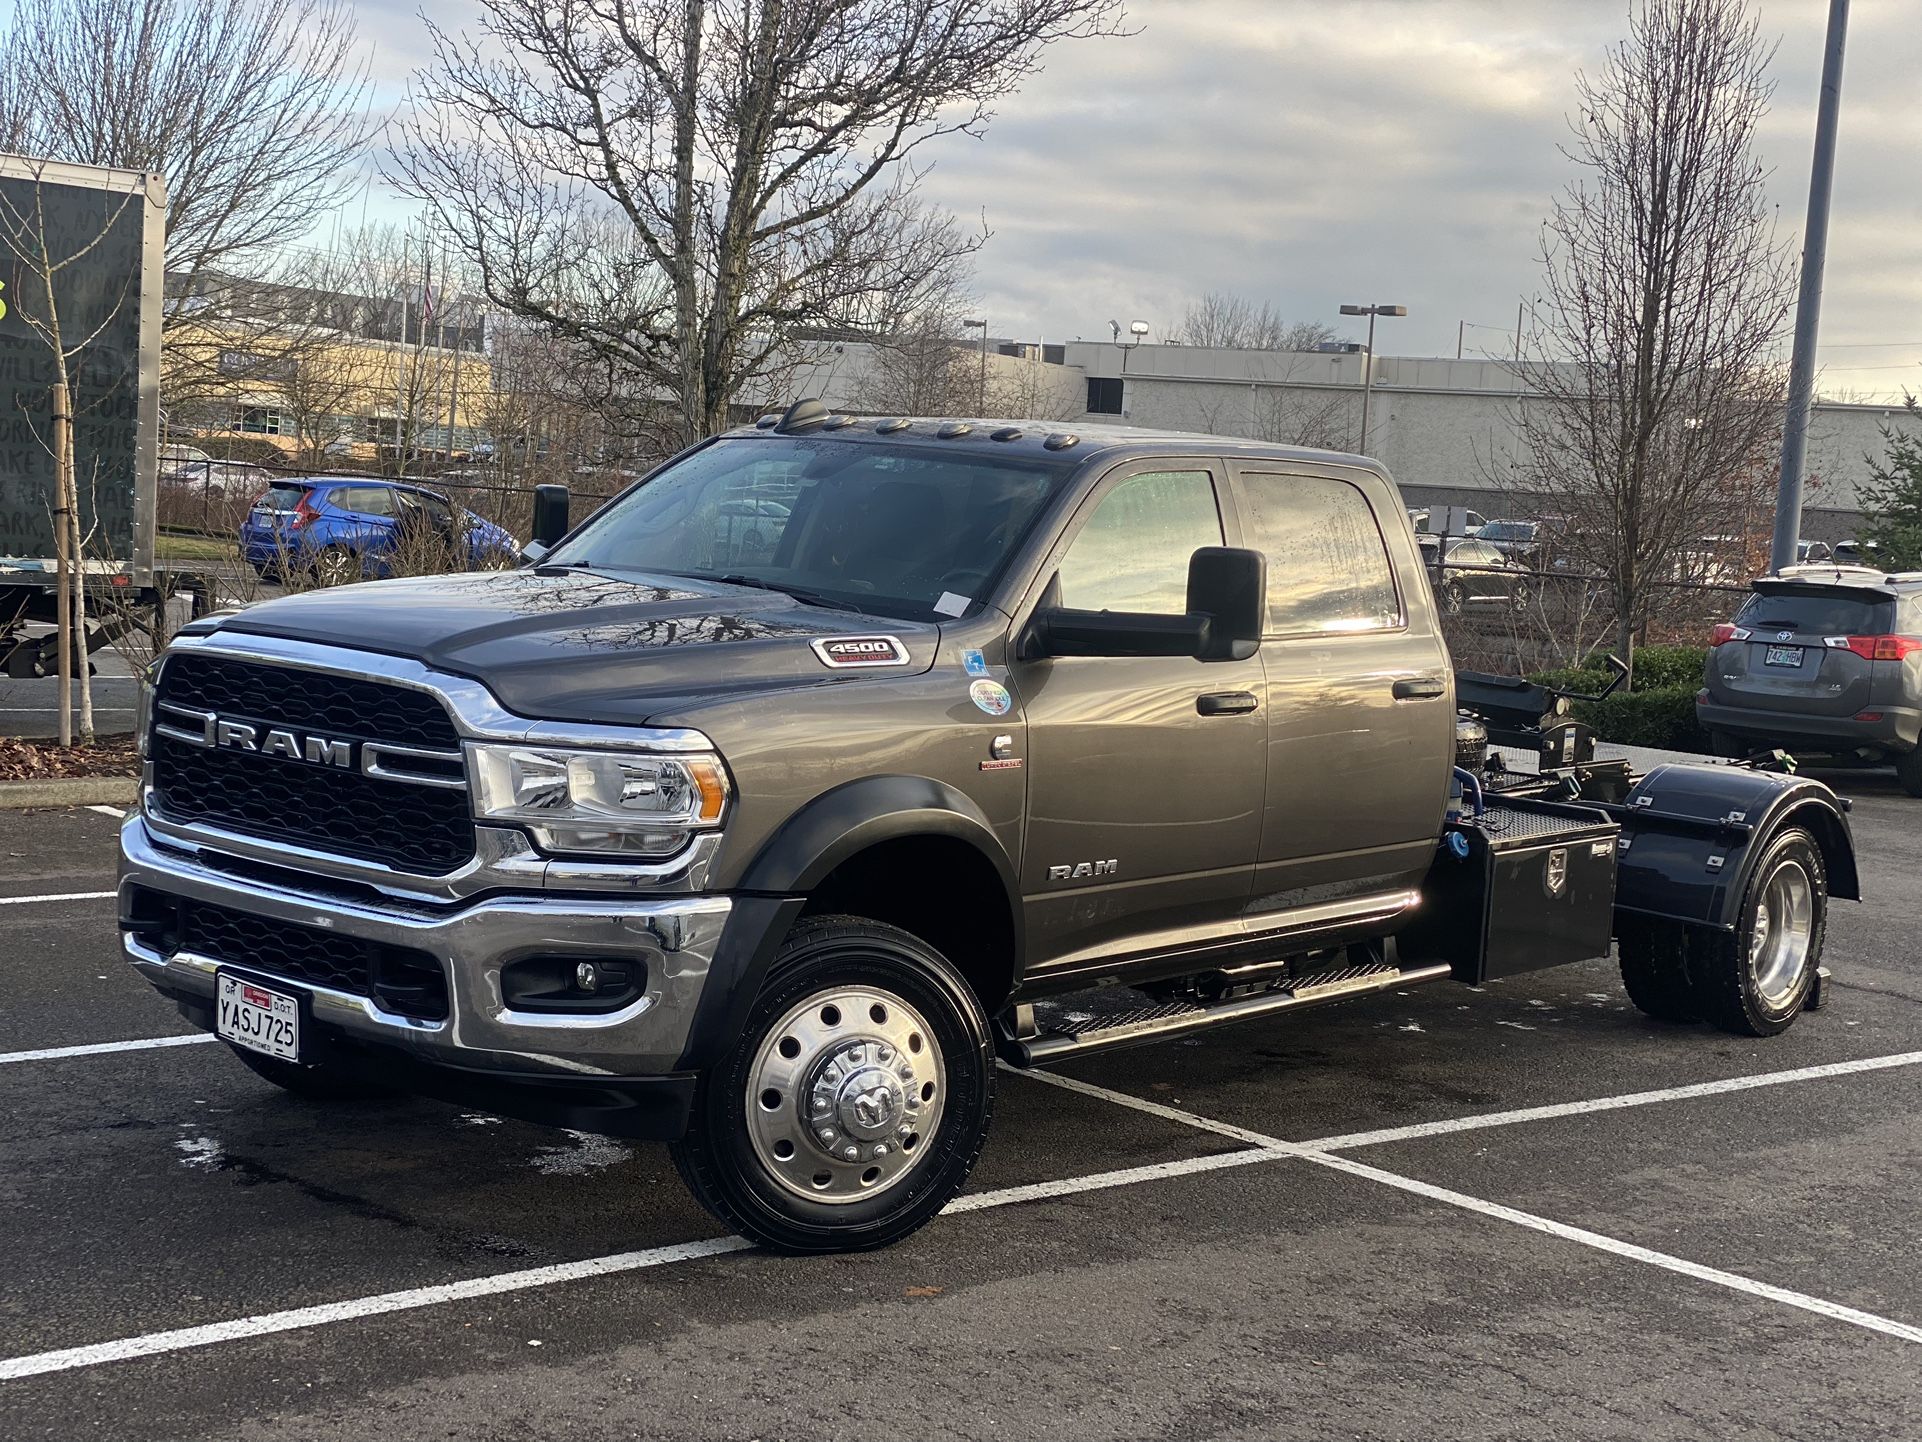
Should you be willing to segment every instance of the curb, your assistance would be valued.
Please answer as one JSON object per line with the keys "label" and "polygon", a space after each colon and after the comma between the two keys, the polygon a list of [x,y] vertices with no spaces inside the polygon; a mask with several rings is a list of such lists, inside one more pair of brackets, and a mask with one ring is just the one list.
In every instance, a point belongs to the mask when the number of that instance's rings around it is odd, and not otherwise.
{"label": "curb", "polygon": [[72,807],[102,804],[130,805],[137,800],[139,783],[136,777],[105,776],[0,782],[0,810]]}

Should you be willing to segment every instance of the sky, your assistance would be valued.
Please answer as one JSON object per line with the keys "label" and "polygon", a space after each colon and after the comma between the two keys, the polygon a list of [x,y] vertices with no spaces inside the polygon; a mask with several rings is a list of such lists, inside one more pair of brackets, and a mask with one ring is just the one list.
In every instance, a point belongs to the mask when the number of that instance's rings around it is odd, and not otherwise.
{"label": "sky", "polygon": [[[1326,321],[1359,340],[1361,324],[1338,316],[1340,303],[1405,304],[1408,318],[1379,323],[1381,354],[1454,355],[1463,321],[1469,356],[1511,346],[1517,303],[1540,290],[1537,236],[1554,194],[1575,172],[1559,151],[1578,69],[1595,69],[1626,28],[1627,0],[1128,0],[1134,35],[1057,47],[1022,91],[1003,102],[984,139],[950,138],[932,148],[923,194],[994,232],[976,261],[976,294],[992,333],[1051,341],[1107,337],[1109,320],[1149,322],[1151,343],[1167,334],[1192,296],[1223,290],[1270,302],[1288,318]],[[1822,389],[1879,398],[1922,389],[1922,21],[1916,0],[1853,0],[1821,334]],[[1773,107],[1758,139],[1783,237],[1799,241],[1805,213],[1827,0],[1755,0],[1764,35],[1778,44]],[[408,73],[428,56],[419,0],[359,0],[382,101],[400,103]],[[434,22],[455,31],[478,12],[473,0],[424,0]],[[395,202],[375,193],[367,204],[388,215]]]}

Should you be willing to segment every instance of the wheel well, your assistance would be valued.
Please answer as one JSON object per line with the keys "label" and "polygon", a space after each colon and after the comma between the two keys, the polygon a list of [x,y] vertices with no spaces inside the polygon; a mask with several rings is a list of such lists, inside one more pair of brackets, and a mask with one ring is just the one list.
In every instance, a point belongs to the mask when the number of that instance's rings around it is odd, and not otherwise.
{"label": "wheel well", "polygon": [[970,843],[951,837],[915,836],[880,842],[841,861],[810,893],[802,915],[850,913],[905,929],[937,949],[965,975],[988,1014],[997,1011],[1013,989],[1017,961],[1014,917],[1006,890],[993,863]]}
{"label": "wheel well", "polygon": [[1860,900],[1859,880],[1853,849],[1842,821],[1824,804],[1808,803],[1797,807],[1782,817],[1781,826],[1797,825],[1810,832],[1821,851],[1830,895],[1852,900]]}

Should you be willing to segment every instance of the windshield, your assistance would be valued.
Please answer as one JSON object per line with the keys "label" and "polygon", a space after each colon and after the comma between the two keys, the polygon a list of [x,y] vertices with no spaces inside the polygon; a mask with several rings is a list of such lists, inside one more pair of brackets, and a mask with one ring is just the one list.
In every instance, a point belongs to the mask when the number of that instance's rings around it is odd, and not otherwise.
{"label": "windshield", "polygon": [[1500,540],[1527,541],[1533,538],[1535,527],[1534,523],[1511,521],[1493,521],[1484,526],[1477,535],[1483,540]]}
{"label": "windshield", "polygon": [[760,586],[869,614],[923,620],[964,615],[987,594],[1043,506],[1072,470],[1072,464],[982,453],[973,447],[909,447],[813,438],[719,440],[660,473],[614,504],[544,564],[662,573]]}

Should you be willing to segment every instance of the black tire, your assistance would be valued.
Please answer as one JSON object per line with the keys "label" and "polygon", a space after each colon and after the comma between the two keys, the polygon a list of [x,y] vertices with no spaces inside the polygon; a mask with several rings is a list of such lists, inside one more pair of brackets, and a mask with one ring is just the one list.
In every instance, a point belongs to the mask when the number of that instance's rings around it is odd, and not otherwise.
{"label": "black tire", "polygon": [[1895,760],[1895,769],[1898,780],[1907,794],[1913,797],[1922,797],[1922,748],[1899,755]]}
{"label": "black tire", "polygon": [[327,587],[352,583],[365,579],[364,570],[359,557],[345,546],[329,546],[317,552],[309,568],[316,586]]}
{"label": "black tire", "polygon": [[[1825,935],[1827,890],[1826,874],[1819,846],[1807,831],[1793,827],[1770,838],[1743,894],[1738,925],[1733,933],[1695,931],[1690,969],[1705,1017],[1722,1030],[1741,1035],[1768,1036],[1783,1032],[1803,1009],[1815,981]],[[1770,974],[1771,942],[1764,938],[1762,959],[1755,958],[1756,934],[1765,902],[1780,899],[1786,892],[1772,889],[1779,881],[1792,892],[1796,872],[1806,890],[1806,944],[1789,948],[1793,969],[1767,987],[1763,983]],[[1772,930],[1788,923],[1791,934],[1798,929],[1777,904],[1769,923]]]}
{"label": "black tire", "polygon": [[394,1091],[329,1068],[326,1064],[303,1066],[238,1047],[229,1047],[235,1058],[257,1075],[292,1095],[308,1101],[330,1103],[364,1102],[388,1099],[396,1095]]}
{"label": "black tire", "polygon": [[[985,1142],[994,1099],[994,1053],[987,1018],[968,984],[938,951],[898,928],[851,916],[822,916],[802,920],[783,942],[733,1051],[702,1075],[687,1136],[669,1147],[678,1171],[698,1201],[723,1222],[764,1247],[795,1254],[867,1250],[895,1243],[931,1220],[963,1186]],[[785,1032],[819,998],[845,995],[848,988],[880,992],[907,1004],[903,1015],[923,1020],[934,1046],[913,1043],[930,1075],[939,1077],[940,1106],[931,1138],[911,1133],[888,1163],[900,1170],[878,1193],[863,1197],[835,1177],[844,1200],[818,1201],[796,1193],[808,1168],[815,1185],[834,1168],[859,1166],[822,1153],[809,1130],[815,1118],[802,1116],[802,1100],[820,1097],[823,1081],[787,1094],[760,1086],[767,1077],[755,1067],[774,1053],[798,1057],[797,1071],[813,1065],[803,1052],[787,1052]],[[776,1119],[769,1127],[790,1127],[805,1149],[782,1137],[763,1161],[749,1118],[757,1103]],[[867,1046],[870,1061],[878,1054],[859,1021],[833,1047]],[[783,1144],[795,1164],[784,1181],[774,1160]],[[884,1127],[902,1118],[898,1101],[883,1103]],[[831,1075],[838,1054],[825,1047],[816,1053]],[[852,1097],[852,1077],[840,1095]]]}
{"label": "black tire", "polygon": [[1625,990],[1638,1010],[1657,1020],[1674,1023],[1695,1023],[1705,1016],[1690,971],[1691,931],[1680,923],[1625,916],[1620,923],[1618,959]]}

